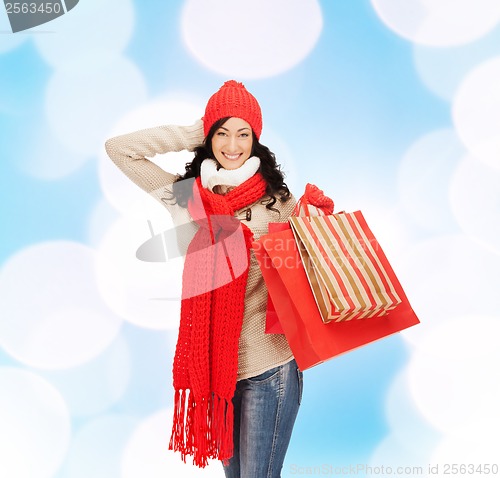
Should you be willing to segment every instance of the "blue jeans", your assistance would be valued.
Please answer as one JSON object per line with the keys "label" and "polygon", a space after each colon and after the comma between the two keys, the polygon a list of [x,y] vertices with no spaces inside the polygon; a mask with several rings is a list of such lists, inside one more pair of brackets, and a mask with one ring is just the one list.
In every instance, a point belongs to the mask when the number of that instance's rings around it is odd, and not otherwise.
{"label": "blue jeans", "polygon": [[257,376],[238,381],[233,401],[234,405],[234,453],[228,464],[224,469],[226,478],[279,478],[302,397],[303,375],[293,360],[285,364],[271,369]]}

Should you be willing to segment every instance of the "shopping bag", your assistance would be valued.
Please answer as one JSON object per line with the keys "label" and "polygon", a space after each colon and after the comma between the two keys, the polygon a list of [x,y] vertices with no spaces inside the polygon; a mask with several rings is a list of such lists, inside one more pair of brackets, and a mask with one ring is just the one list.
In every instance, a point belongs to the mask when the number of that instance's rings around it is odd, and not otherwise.
{"label": "shopping bag", "polygon": [[266,316],[265,333],[268,334],[284,334],[284,332],[280,322],[275,308],[269,293],[268,292],[266,312]]}
{"label": "shopping bag", "polygon": [[[284,332],[280,322],[279,323],[279,318],[271,298],[269,291],[268,293],[266,311],[265,334],[284,334]],[[289,229],[288,223],[269,223],[268,228],[269,233],[277,232]]]}
{"label": "shopping bag", "polygon": [[261,236],[253,245],[255,255],[260,267],[281,326],[300,369],[305,370],[325,361],[420,323],[394,273],[387,260],[387,271],[395,290],[402,302],[384,316],[371,318],[367,320],[353,320],[324,324],[308,280],[290,224],[286,223],[280,227],[287,229]]}
{"label": "shopping bag", "polygon": [[[322,190],[315,185],[308,183],[305,188],[304,194],[298,200],[292,213],[292,216],[312,216],[332,214],[334,208],[334,204],[333,200],[325,195]],[[284,334],[283,330],[273,303],[271,297],[268,295],[266,314],[266,320],[265,333],[272,334]],[[289,229],[288,223],[270,223],[268,226],[268,232],[271,233]]]}
{"label": "shopping bag", "polygon": [[395,289],[388,271],[390,266],[360,210],[352,213],[341,213],[330,215],[291,217],[290,222],[312,291],[324,322],[371,318],[383,316],[400,304],[401,300]]}

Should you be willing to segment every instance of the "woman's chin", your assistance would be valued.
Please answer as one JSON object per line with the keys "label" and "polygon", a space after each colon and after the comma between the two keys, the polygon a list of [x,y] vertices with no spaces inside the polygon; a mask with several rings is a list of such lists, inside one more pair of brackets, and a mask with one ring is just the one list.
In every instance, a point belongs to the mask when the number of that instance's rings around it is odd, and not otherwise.
{"label": "woman's chin", "polygon": [[246,158],[245,160],[240,159],[234,160],[230,160],[226,158],[222,158],[217,160],[220,166],[225,169],[230,170],[234,170],[239,168],[246,162]]}

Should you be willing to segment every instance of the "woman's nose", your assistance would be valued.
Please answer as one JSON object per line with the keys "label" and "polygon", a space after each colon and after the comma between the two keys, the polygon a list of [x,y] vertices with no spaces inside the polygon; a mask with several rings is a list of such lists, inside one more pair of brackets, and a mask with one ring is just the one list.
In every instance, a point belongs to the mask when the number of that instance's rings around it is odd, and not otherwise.
{"label": "woman's nose", "polygon": [[232,136],[231,135],[228,139],[228,146],[231,150],[231,152],[237,151],[236,150],[237,146],[237,142],[236,137]]}

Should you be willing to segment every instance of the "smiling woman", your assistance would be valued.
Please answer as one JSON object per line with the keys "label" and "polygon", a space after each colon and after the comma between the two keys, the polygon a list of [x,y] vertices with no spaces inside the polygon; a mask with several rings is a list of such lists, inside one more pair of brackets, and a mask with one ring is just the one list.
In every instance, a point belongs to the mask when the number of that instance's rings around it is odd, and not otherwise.
{"label": "smiling woman", "polygon": [[229,170],[236,169],[243,165],[250,156],[252,149],[252,144],[253,140],[251,127],[246,121],[240,118],[232,117],[225,121],[215,132],[215,134],[212,138],[212,151],[216,159],[222,168]]}
{"label": "smiling woman", "polygon": [[[166,206],[177,225],[190,220],[189,243],[184,263],[180,327],[173,366],[174,412],[170,448],[181,453],[182,459],[191,454],[195,464],[203,468],[211,458],[222,460],[226,477],[276,478],[280,476],[302,394],[302,376],[284,334],[265,334],[267,288],[252,249],[252,241],[267,233],[269,222],[286,222],[296,203],[287,186],[274,154],[259,142],[262,126],[261,110],[258,102],[241,83],[232,80],[226,82],[208,101],[202,121],[186,127],[171,125],[159,126],[112,138],[106,142],[106,150],[113,161],[131,180]],[[194,158],[186,166],[184,176],[171,174],[145,157],[184,149],[194,152]],[[178,241],[186,244],[185,229],[177,229]]]}

